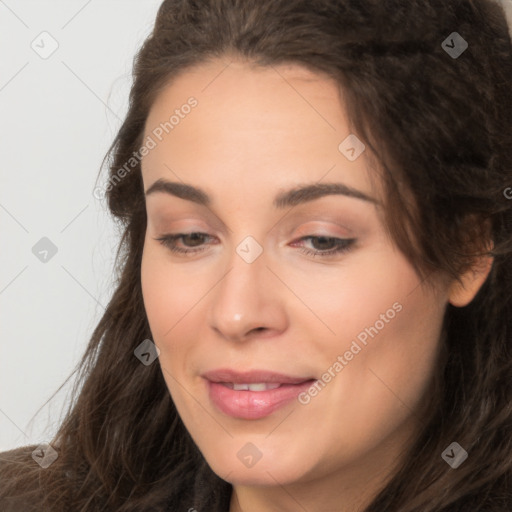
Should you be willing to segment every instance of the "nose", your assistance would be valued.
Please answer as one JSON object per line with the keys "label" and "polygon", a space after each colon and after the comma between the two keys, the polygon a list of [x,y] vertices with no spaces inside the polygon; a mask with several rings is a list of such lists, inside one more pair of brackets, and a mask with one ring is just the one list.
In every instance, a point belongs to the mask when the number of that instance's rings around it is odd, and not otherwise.
{"label": "nose", "polygon": [[269,268],[269,263],[265,250],[251,263],[234,250],[228,261],[226,271],[218,284],[213,288],[210,298],[208,317],[210,327],[220,336],[227,340],[236,342],[245,341],[256,337],[261,338],[272,337],[282,332],[286,329],[288,321],[285,305],[286,297],[285,288],[276,276],[274,270]]}

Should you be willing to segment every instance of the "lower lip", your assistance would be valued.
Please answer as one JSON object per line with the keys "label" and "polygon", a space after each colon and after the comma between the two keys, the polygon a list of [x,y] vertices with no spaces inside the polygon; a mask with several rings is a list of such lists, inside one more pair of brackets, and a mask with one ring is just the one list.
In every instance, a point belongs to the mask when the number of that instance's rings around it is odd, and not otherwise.
{"label": "lower lip", "polygon": [[310,380],[300,384],[286,384],[272,390],[262,391],[252,391],[246,390],[240,391],[236,391],[218,383],[207,381],[210,399],[217,408],[224,413],[232,417],[251,420],[263,418],[284,406],[293,400],[301,393],[309,389],[315,380]]}

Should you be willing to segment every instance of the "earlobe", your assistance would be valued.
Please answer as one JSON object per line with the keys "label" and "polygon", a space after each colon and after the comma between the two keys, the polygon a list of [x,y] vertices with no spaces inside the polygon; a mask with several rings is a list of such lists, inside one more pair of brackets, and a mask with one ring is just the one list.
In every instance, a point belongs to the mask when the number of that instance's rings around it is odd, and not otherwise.
{"label": "earlobe", "polygon": [[469,304],[475,297],[487,278],[491,270],[494,260],[493,256],[488,255],[479,257],[473,266],[461,275],[461,282],[454,280],[450,287],[448,299],[449,303],[457,307],[463,307]]}

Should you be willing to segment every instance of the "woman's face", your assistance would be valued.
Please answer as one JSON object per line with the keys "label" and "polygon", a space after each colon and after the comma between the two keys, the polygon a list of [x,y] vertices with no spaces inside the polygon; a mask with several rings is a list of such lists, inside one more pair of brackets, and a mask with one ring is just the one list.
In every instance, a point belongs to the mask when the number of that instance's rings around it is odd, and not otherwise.
{"label": "woman's face", "polygon": [[[448,296],[445,286],[427,287],[388,237],[382,219],[380,186],[360,142],[353,138],[333,81],[297,66],[255,69],[244,63],[215,61],[186,72],[160,94],[150,113],[144,135],[154,140],[142,163],[144,188],[147,192],[158,179],[176,184],[154,191],[146,195],[148,221],[141,270],[145,306],[163,375],[183,422],[213,470],[224,479],[239,486],[301,484],[349,472],[369,479],[389,467],[422,423],[417,413],[430,385],[438,351],[442,320]],[[157,238],[186,234],[164,244]],[[290,191],[312,186],[316,187],[303,193]]]}

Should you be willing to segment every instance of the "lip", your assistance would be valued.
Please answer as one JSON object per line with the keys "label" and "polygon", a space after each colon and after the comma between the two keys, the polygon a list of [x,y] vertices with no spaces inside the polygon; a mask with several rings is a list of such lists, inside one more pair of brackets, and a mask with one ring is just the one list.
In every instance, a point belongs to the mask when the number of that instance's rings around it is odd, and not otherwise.
{"label": "lip", "polygon": [[[303,377],[291,376],[264,370],[255,370],[244,372],[239,372],[228,369],[220,369],[206,372],[202,376],[206,382],[210,400],[217,409],[229,416],[236,418],[251,420],[263,418],[291,402],[301,393],[309,388],[316,379],[312,377]],[[263,391],[252,391],[246,390],[236,391],[227,387],[221,383],[263,383],[281,383],[280,387],[275,389]]]}

